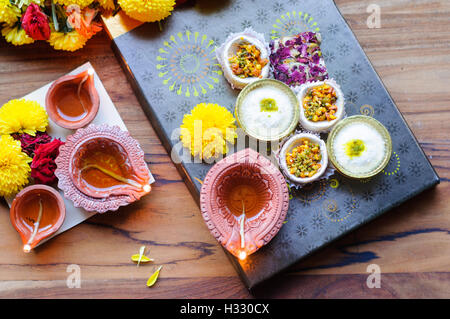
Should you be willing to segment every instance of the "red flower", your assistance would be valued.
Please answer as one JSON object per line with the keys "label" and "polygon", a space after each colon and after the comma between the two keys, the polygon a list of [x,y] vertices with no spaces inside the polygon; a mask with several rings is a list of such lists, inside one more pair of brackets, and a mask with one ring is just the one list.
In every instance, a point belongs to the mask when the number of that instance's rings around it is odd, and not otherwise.
{"label": "red flower", "polygon": [[53,139],[45,132],[37,132],[35,136],[31,136],[31,135],[25,133],[21,134],[16,133],[12,134],[13,138],[20,141],[21,143],[22,151],[26,153],[29,157],[34,157],[34,153],[36,148],[41,144],[45,144],[50,142]]}
{"label": "red flower", "polygon": [[48,144],[42,144],[37,147],[35,151],[35,155],[31,164],[31,176],[35,181],[36,183],[45,184],[50,184],[54,183],[57,179],[54,173],[56,169],[56,165],[55,160],[59,153],[59,147],[63,144],[59,139],[55,139]]}
{"label": "red flower", "polygon": [[41,11],[39,6],[32,2],[27,8],[25,13],[22,17],[21,24],[22,22],[22,27],[25,31],[28,36],[35,40],[48,40],[51,32],[47,16]]}

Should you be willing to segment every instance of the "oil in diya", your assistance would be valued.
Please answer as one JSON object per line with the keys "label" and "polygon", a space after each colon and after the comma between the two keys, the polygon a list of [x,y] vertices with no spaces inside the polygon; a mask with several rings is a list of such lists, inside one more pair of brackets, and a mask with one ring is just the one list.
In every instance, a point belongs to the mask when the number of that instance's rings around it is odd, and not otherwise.
{"label": "oil in diya", "polygon": [[81,81],[79,84],[75,83],[71,83],[61,88],[58,92],[55,97],[57,106],[56,109],[59,116],[68,121],[74,122],[80,120],[86,116],[88,112],[88,108],[91,104],[90,98],[86,90],[82,90],[83,85],[86,81]]}
{"label": "oil in diya", "polygon": [[135,171],[124,147],[110,139],[104,138],[98,138],[86,141],[79,149],[73,159],[73,163],[76,170],[74,182],[77,187],[86,195],[98,198],[105,198],[114,195],[120,195],[128,191],[148,193],[151,189],[146,175],[141,176]]}
{"label": "oil in diya", "polygon": [[127,131],[122,130],[117,126],[110,126],[106,124],[98,125],[92,125],[78,130],[74,134],[67,137],[65,144],[60,147],[60,152],[55,161],[57,166],[55,174],[58,178],[58,187],[63,191],[66,198],[72,201],[75,207],[80,207],[88,211],[94,211],[100,213],[117,210],[119,207],[127,205],[138,200],[143,196],[150,193],[153,180],[144,157],[144,153],[139,144]]}
{"label": "oil in diya", "polygon": [[65,206],[62,198],[58,192],[50,186],[42,185],[33,185],[22,190],[15,198],[11,206],[10,213],[11,223],[20,235],[23,243],[23,251],[27,253],[31,251],[39,242],[53,234],[60,228],[65,218]]}
{"label": "oil in diya", "polygon": [[243,184],[238,184],[234,186],[229,190],[225,194],[225,200],[229,209],[235,216],[240,218],[242,214],[247,218],[251,218],[255,216],[262,211],[265,201],[264,192],[258,191],[257,186],[252,184],[245,181],[238,181]]}
{"label": "oil in diya", "polygon": [[99,106],[99,97],[94,82],[94,70],[91,68],[76,75],[67,75],[60,78],[53,83],[47,92],[46,101],[46,109],[51,119],[59,126],[69,129],[75,129],[83,127],[92,121],[96,116]]}

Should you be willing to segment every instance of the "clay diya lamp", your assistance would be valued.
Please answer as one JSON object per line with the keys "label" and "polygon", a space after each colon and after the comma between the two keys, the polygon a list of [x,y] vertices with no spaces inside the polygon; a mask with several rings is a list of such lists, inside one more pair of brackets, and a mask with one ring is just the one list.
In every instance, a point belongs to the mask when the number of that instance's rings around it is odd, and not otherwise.
{"label": "clay diya lamp", "polygon": [[59,178],[58,187],[64,191],[64,196],[72,201],[76,207],[81,207],[89,211],[104,212],[117,209],[121,206],[127,205],[139,199],[151,191],[149,170],[144,160],[144,153],[136,140],[132,138],[128,132],[120,130],[118,126],[99,125],[91,125],[86,128],[77,130],[75,134],[68,137],[65,145],[61,146],[59,155],[56,160],[57,169],[54,174]]}
{"label": "clay diya lamp", "polygon": [[285,219],[289,204],[289,194],[285,179],[279,170],[268,159],[251,149],[244,149],[225,158],[213,166],[204,179],[200,194],[200,206],[203,217],[209,229],[215,238],[232,254],[242,260],[269,242],[278,232],[282,226]]}
{"label": "clay diya lamp", "polygon": [[94,80],[94,70],[91,68],[78,74],[74,75],[66,75],[54,81],[47,92],[46,99],[46,109],[49,116],[57,125],[67,129],[77,129],[85,126],[91,122],[95,117],[98,111],[100,102],[98,93],[95,87]]}
{"label": "clay diya lamp", "polygon": [[20,192],[18,194],[13,201],[10,211],[10,215],[11,223],[20,235],[23,243],[23,251],[27,253],[31,251],[39,242],[53,234],[61,227],[65,218],[65,207],[63,199],[57,191],[51,187],[39,184],[27,187]]}

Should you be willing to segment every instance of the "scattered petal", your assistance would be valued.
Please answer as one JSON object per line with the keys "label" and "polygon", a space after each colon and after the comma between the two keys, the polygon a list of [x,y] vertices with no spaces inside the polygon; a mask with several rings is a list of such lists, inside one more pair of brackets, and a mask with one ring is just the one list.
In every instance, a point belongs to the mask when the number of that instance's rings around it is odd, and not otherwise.
{"label": "scattered petal", "polygon": [[160,270],[161,270],[162,266],[159,266],[157,270],[151,275],[147,282],[147,286],[150,287],[152,287],[156,282],[158,278]]}
{"label": "scattered petal", "polygon": [[153,262],[155,260],[144,255],[145,251],[145,246],[141,246],[139,250],[139,254],[135,254],[131,256],[131,260],[135,262],[137,262],[137,267],[141,263]]}
{"label": "scattered petal", "polygon": [[[155,260],[143,255],[136,254],[131,257],[131,260],[138,263],[139,266],[139,263],[143,263],[152,262]],[[139,260],[140,257],[140,262]]]}

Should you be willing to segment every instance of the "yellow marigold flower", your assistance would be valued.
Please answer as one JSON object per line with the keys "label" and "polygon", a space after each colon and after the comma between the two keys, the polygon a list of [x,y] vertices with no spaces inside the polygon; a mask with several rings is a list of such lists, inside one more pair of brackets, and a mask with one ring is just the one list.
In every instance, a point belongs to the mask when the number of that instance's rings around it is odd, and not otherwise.
{"label": "yellow marigold flower", "polygon": [[193,156],[197,156],[202,159],[207,159],[213,156],[217,157],[221,154],[226,154],[228,150],[227,142],[234,144],[236,136],[236,129],[235,120],[232,114],[225,108],[216,104],[208,103],[201,103],[194,107],[190,114],[184,115],[181,127],[181,139],[184,147],[189,148]]}
{"label": "yellow marigold flower", "polygon": [[19,8],[11,4],[9,0],[0,0],[0,23],[4,22],[9,25],[10,25],[14,24],[21,15],[21,12]]}
{"label": "yellow marigold flower", "polygon": [[106,10],[113,10],[115,7],[114,0],[98,0],[99,3],[101,7],[105,9]]}
{"label": "yellow marigold flower", "polygon": [[67,33],[59,32],[52,30],[50,37],[48,41],[53,48],[57,50],[72,51],[78,50],[84,46],[88,39],[81,35],[75,30]]}
{"label": "yellow marigold flower", "polygon": [[165,18],[170,15],[173,9],[175,4],[175,0],[118,0],[118,3],[128,16],[143,22],[154,22],[159,21]]}
{"label": "yellow marigold flower", "polygon": [[81,9],[87,7],[85,6],[89,6],[94,0],[55,0],[56,3],[67,6],[72,5],[78,5]]}
{"label": "yellow marigold flower", "polygon": [[16,99],[8,102],[0,108],[0,135],[16,133],[26,133],[30,135],[35,136],[36,131],[44,132],[49,124],[48,120],[48,116],[45,109],[38,104],[37,102],[23,99]]}
{"label": "yellow marigold flower", "polygon": [[4,27],[3,27],[1,32],[6,41],[16,46],[19,45],[27,44],[32,43],[35,41],[34,40],[26,34],[25,30],[21,28],[18,27],[20,26],[11,27],[13,26],[6,26]]}
{"label": "yellow marigold flower", "polygon": [[29,163],[33,160],[22,151],[20,141],[16,141],[9,135],[4,135],[0,137],[0,196],[3,197],[13,195],[22,189],[29,181],[29,177],[31,170]]}

